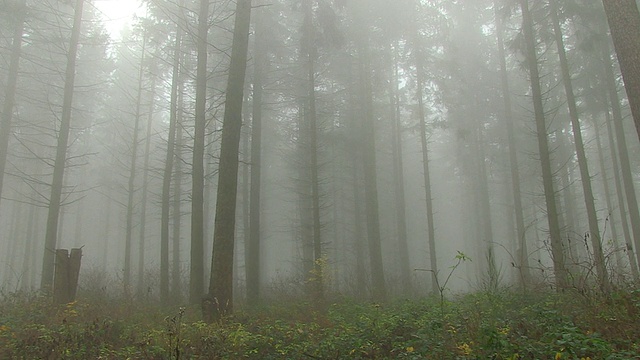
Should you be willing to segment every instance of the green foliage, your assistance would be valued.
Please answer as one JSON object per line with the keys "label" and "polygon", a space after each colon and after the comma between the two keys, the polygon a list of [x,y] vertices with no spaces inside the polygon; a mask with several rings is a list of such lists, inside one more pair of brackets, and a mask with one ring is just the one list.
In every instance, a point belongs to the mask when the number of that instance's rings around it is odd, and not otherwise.
{"label": "green foliage", "polygon": [[607,299],[586,301],[578,296],[537,293],[526,296],[505,291],[496,291],[464,295],[446,302],[444,308],[440,308],[440,298],[405,301],[388,304],[366,304],[343,300],[327,306],[326,310],[320,311],[305,303],[277,303],[249,312],[241,312],[219,323],[208,324],[199,320],[200,314],[193,308],[164,308],[135,302],[117,301],[101,303],[94,298],[91,303],[80,301],[61,306],[54,306],[43,298],[21,295],[5,298],[0,305],[0,358],[25,359],[198,359],[338,359],[614,359],[634,359],[639,352],[640,326],[639,318],[640,294],[636,292],[620,292]]}

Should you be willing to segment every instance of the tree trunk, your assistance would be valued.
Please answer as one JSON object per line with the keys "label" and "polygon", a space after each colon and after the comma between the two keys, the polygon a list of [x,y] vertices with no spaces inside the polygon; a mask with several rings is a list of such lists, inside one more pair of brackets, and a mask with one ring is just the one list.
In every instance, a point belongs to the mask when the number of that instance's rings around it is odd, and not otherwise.
{"label": "tree trunk", "polygon": [[611,235],[611,239],[614,246],[615,270],[621,274],[624,269],[624,265],[621,252],[622,248],[619,243],[618,228],[613,216],[613,204],[610,192],[609,178],[608,178],[601,135],[600,126],[595,122],[594,124],[595,136],[597,148],[600,171],[607,209],[607,219]]}
{"label": "tree trunk", "polygon": [[501,17],[498,13],[497,0],[494,5],[496,9],[496,28],[500,66],[502,92],[504,104],[504,118],[507,131],[507,135],[509,152],[509,160],[514,212],[516,223],[516,230],[518,247],[516,257],[517,264],[516,265],[519,271],[521,285],[525,290],[531,278],[529,260],[528,247],[526,239],[526,232],[523,212],[522,201],[520,172],[518,158],[518,148],[515,135],[514,123],[515,119],[513,114],[506,62],[506,57],[503,38],[504,26]]}
{"label": "tree trunk", "polygon": [[313,298],[315,301],[322,302],[324,293],[323,274],[324,268],[322,261],[323,254],[322,249],[320,202],[320,188],[318,156],[318,130],[316,103],[316,84],[315,63],[317,56],[317,51],[315,43],[315,38],[316,34],[313,22],[313,0],[305,0],[305,44],[307,60],[307,109],[306,113],[308,123],[310,155],[310,159],[309,167],[311,179],[311,196],[313,223],[313,259],[314,261],[313,272],[310,278],[313,289]]}
{"label": "tree trunk", "polygon": [[[182,212],[181,208],[182,200],[182,154],[183,140],[182,127],[183,125],[182,110],[179,110],[177,116],[174,154],[175,158],[174,163],[174,182],[173,180],[174,191],[172,201],[173,212],[172,229],[172,259],[171,263],[172,267],[171,275],[172,285],[171,289],[172,294],[171,299],[175,302],[179,302],[181,298],[182,287],[181,270],[181,226]],[[184,102],[184,93],[181,87],[178,94],[178,108],[182,109]]]}
{"label": "tree trunk", "polygon": [[414,43],[414,48],[416,68],[416,94],[418,102],[418,117],[419,124],[422,155],[423,175],[424,186],[426,206],[427,230],[427,237],[430,259],[431,285],[431,290],[434,294],[438,292],[438,283],[437,279],[438,273],[435,232],[434,216],[429,159],[428,141],[426,131],[426,118],[423,91],[423,74],[422,63],[418,49],[419,45],[417,39],[418,35],[416,32],[416,40]]}
{"label": "tree trunk", "polygon": [[387,297],[383,265],[381,243],[377,181],[376,154],[375,121],[373,110],[373,97],[371,83],[370,52],[367,38],[363,38],[360,47],[360,75],[363,119],[361,131],[363,156],[365,199],[365,208],[367,228],[367,235],[369,242],[369,250],[372,284],[372,298],[377,301],[384,301]]}
{"label": "tree trunk", "polygon": [[[610,153],[616,191],[618,202],[618,207],[624,234],[627,253],[630,263],[632,274],[635,280],[640,278],[638,266],[638,262],[634,251],[633,238],[631,235],[627,216],[625,196],[625,190],[623,186],[620,174],[620,167],[616,150],[616,142],[614,138],[614,131],[612,127],[612,119],[608,109],[606,109],[606,122],[609,146]],[[613,111],[619,113],[619,109]],[[616,105],[612,104],[613,109]]]}
{"label": "tree trunk", "polygon": [[192,304],[199,302],[204,292],[204,162],[205,138],[206,119],[205,117],[206,107],[207,83],[207,56],[209,20],[209,0],[201,0],[198,21],[197,56],[196,94],[194,139],[192,169],[191,236],[190,265],[190,288],[189,297]]}
{"label": "tree trunk", "polygon": [[640,215],[635,188],[631,171],[630,162],[623,123],[623,119],[619,97],[617,92],[616,79],[610,57],[610,52],[607,47],[603,47],[603,59],[605,62],[605,79],[609,95],[609,100],[611,104],[613,119],[613,125],[615,132],[615,142],[617,146],[623,185],[628,209],[633,237],[633,243],[637,259],[640,260],[640,253],[637,251],[640,247]]}
{"label": "tree trunk", "polygon": [[391,134],[394,180],[394,195],[396,206],[396,214],[397,242],[399,257],[400,277],[404,294],[409,294],[412,292],[411,273],[411,268],[407,235],[406,209],[404,175],[402,128],[400,102],[398,94],[399,74],[399,69],[396,43],[392,53],[393,63],[393,78],[390,82],[391,86],[390,91],[391,123]]}
{"label": "tree trunk", "polygon": [[265,44],[266,38],[266,29],[263,24],[263,12],[258,12],[256,17],[255,28],[253,89],[251,135],[251,169],[249,222],[249,241],[246,247],[247,251],[245,255],[247,301],[251,305],[256,305],[260,298],[260,242],[261,183],[262,123],[262,101],[264,68],[267,61]]}
{"label": "tree trunk", "polygon": [[58,136],[51,188],[51,194],[49,198],[49,204],[44,249],[42,273],[41,286],[42,290],[49,290],[53,284],[54,271],[55,251],[57,240],[57,230],[60,211],[65,166],[66,161],[71,119],[75,80],[75,71],[82,19],[84,0],[76,0],[75,5],[73,26],[67,59],[61,121]]}
{"label": "tree trunk", "polygon": [[123,277],[125,294],[128,295],[131,288],[130,280],[131,274],[131,255],[133,224],[134,201],[135,187],[135,179],[137,168],[137,164],[139,140],[139,133],[141,113],[141,108],[144,73],[144,66],[146,54],[147,32],[145,31],[143,37],[142,50],[138,78],[138,84],[136,102],[134,128],[132,144],[130,170],[129,168],[128,193],[126,224],[125,257],[124,264],[124,273]]}
{"label": "tree trunk", "polygon": [[26,0],[22,0],[22,2],[18,5],[14,14],[16,17],[16,22],[13,36],[11,53],[7,83],[5,91],[5,97],[0,120],[0,203],[2,198],[3,183],[8,153],[8,146],[11,135],[12,120],[18,76],[20,57],[21,59],[22,40],[24,29],[24,23],[27,9],[26,6]]}
{"label": "tree trunk", "polygon": [[584,198],[588,218],[589,228],[589,235],[594,255],[594,259],[598,280],[601,290],[606,293],[610,293],[610,280],[607,272],[596,210],[591,181],[581,129],[578,110],[565,49],[563,36],[557,12],[557,0],[550,0],[551,10],[551,19],[555,37],[567,102],[572,126],[574,141],[580,172]]}
{"label": "tree trunk", "polygon": [[640,137],[640,14],[636,0],[603,0],[603,4],[605,9],[611,34],[617,55],[632,115],[635,123],[639,139]]}
{"label": "tree trunk", "polygon": [[251,0],[238,0],[236,8],[233,41],[225,103],[225,110],[223,123],[215,222],[213,251],[208,300],[203,302],[203,313],[206,321],[210,322],[233,312],[233,273],[235,222],[236,211],[239,145],[242,122],[242,114],[243,94],[246,68],[251,8]]}
{"label": "tree trunk", "polygon": [[182,34],[181,25],[176,25],[176,35],[174,48],[170,103],[170,109],[169,130],[163,177],[161,204],[161,245],[160,253],[160,298],[162,303],[166,304],[169,299],[169,230],[171,179],[173,171],[173,165],[175,154],[175,144],[178,109],[178,95],[180,79],[180,66]]}
{"label": "tree trunk", "polygon": [[523,16],[523,30],[525,39],[527,64],[529,69],[536,124],[538,145],[541,163],[545,199],[546,203],[552,255],[556,286],[557,290],[564,290],[567,286],[567,273],[564,259],[565,255],[563,250],[557,209],[549,149],[546,124],[537,58],[536,43],[534,35],[533,20],[529,9],[528,0],[520,0],[520,4]]}
{"label": "tree trunk", "polygon": [[152,70],[152,78],[149,111],[147,120],[145,144],[144,154],[143,171],[142,196],[141,203],[139,243],[138,256],[137,293],[141,296],[144,292],[144,280],[145,260],[146,230],[148,193],[150,150],[153,120],[154,110],[155,91],[156,81],[155,73],[156,67],[154,63],[154,67]]}

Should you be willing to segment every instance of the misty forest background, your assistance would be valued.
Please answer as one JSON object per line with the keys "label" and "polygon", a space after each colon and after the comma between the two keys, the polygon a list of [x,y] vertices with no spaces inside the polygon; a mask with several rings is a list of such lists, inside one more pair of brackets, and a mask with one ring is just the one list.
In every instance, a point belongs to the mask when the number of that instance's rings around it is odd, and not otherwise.
{"label": "misty forest background", "polygon": [[[49,289],[53,280],[54,249],[82,248],[81,290],[93,289],[166,304],[226,298],[252,303],[278,295],[307,296],[317,300],[339,294],[376,301],[448,291],[457,292],[545,284],[554,288],[604,293],[638,279],[640,220],[636,196],[640,183],[640,149],[602,2],[590,0],[421,0],[276,0],[244,1],[143,0],[137,18],[117,36],[106,31],[104,16],[91,0],[1,0],[0,7],[0,102],[3,106],[0,156],[0,287],[3,293]],[[249,32],[247,61],[242,59],[243,23]],[[219,289],[227,284],[233,287],[233,296]],[[452,266],[460,265],[445,285]],[[234,169],[234,144],[239,155]]]}

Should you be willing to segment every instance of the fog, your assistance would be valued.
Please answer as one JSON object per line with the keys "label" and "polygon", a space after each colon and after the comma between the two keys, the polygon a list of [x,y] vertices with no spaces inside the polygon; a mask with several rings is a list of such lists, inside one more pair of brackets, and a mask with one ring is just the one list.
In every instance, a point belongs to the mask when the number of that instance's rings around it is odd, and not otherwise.
{"label": "fog", "polygon": [[[95,290],[156,300],[193,301],[209,292],[215,229],[233,224],[233,296],[240,304],[255,298],[303,297],[308,293],[369,299],[416,297],[537,284],[584,289],[638,278],[636,250],[640,237],[636,190],[640,185],[640,147],[603,6],[598,1],[528,1],[494,0],[317,0],[253,0],[241,115],[236,204],[218,202],[220,195],[233,193],[218,177],[222,159],[231,156],[221,150],[230,98],[236,2],[210,0],[204,17],[200,0],[147,0],[120,32],[107,31],[108,19],[92,1],[5,0],[0,3],[0,101],[3,105],[1,138],[6,138],[0,190],[0,292],[35,291],[51,286],[52,268],[46,264],[56,249],[82,248],[80,291]],[[76,53],[72,57],[74,10],[84,4]],[[216,208],[235,209],[235,223],[216,219]],[[59,200],[55,197],[56,175],[61,177]],[[68,131],[67,144],[59,139]]]}

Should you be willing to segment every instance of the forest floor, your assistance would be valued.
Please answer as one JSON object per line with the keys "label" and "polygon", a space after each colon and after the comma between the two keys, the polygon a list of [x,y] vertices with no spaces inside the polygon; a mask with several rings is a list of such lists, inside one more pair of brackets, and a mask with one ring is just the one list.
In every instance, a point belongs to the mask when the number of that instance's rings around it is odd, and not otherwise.
{"label": "forest floor", "polygon": [[96,294],[81,295],[78,301],[66,305],[54,306],[43,296],[20,294],[4,295],[0,300],[0,359],[338,359],[640,359],[640,291],[620,291],[607,298],[570,293],[559,294],[543,291],[532,291],[526,294],[505,290],[459,295],[442,303],[439,298],[398,300],[382,305],[336,298],[321,310],[302,300],[290,299],[265,304],[259,309],[248,311],[240,310],[234,316],[213,324],[203,323],[198,308],[165,307]]}

